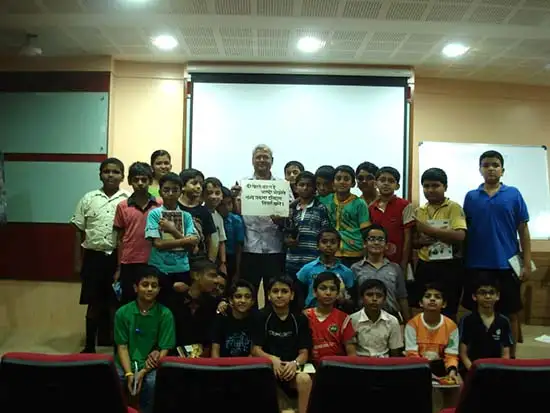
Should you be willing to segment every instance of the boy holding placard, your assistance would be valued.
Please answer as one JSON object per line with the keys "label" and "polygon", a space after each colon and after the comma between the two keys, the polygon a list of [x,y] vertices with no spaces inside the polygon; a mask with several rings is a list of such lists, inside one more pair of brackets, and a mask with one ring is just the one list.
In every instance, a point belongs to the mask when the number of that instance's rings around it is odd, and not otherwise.
{"label": "boy holding placard", "polygon": [[[490,150],[483,153],[479,159],[479,170],[485,181],[478,188],[467,192],[464,203],[464,209],[468,226],[468,235],[466,247],[466,266],[469,272],[465,285],[462,305],[468,309],[473,309],[475,305],[472,298],[475,293],[474,287],[480,272],[489,273],[498,280],[501,288],[499,301],[496,306],[497,311],[509,317],[515,343],[519,335],[519,323],[518,314],[522,307],[520,291],[521,283],[527,279],[531,272],[531,252],[530,237],[528,225],[529,217],[527,206],[518,188],[505,185],[500,180],[504,172],[504,158],[499,152]],[[522,254],[522,265],[517,275],[511,267],[510,260]],[[515,348],[511,348],[511,357],[515,357]]]}
{"label": "boy holding placard", "polygon": [[416,225],[416,231],[412,241],[418,249],[418,261],[415,273],[416,295],[412,301],[419,304],[425,285],[435,282],[440,283],[445,290],[447,304],[442,313],[455,321],[462,290],[463,266],[461,255],[461,245],[466,236],[466,219],[461,206],[445,197],[445,192],[447,188],[447,175],[441,168],[430,168],[423,173],[421,179],[424,195],[428,202],[424,205],[417,208],[415,213]]}

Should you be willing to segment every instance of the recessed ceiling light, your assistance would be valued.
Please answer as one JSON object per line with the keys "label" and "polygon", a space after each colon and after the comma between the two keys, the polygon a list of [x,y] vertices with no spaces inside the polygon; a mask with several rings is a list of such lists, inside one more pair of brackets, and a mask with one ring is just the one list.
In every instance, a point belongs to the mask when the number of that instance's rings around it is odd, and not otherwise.
{"label": "recessed ceiling light", "polygon": [[152,44],[159,49],[164,50],[171,50],[178,46],[178,42],[177,39],[172,36],[168,35],[160,35],[153,38],[152,39]]}
{"label": "recessed ceiling light", "polygon": [[317,38],[308,36],[309,37],[304,37],[299,40],[297,44],[298,49],[306,53],[315,53],[321,49],[325,46],[325,42]]}
{"label": "recessed ceiling light", "polygon": [[451,43],[447,45],[442,49],[442,51],[443,55],[450,58],[454,58],[462,56],[468,52],[470,48],[469,47],[459,43]]}

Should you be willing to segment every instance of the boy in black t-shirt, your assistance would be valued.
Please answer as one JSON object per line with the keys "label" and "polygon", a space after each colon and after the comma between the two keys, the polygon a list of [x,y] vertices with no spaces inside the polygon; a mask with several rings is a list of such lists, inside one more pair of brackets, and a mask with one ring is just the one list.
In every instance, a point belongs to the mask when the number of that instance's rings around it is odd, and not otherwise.
{"label": "boy in black t-shirt", "polygon": [[267,286],[268,299],[270,303],[262,312],[255,326],[252,336],[252,355],[258,357],[266,357],[272,360],[274,371],[279,383],[285,391],[288,387],[298,390],[298,407],[299,413],[306,413],[312,383],[309,374],[301,372],[301,368],[307,361],[309,357],[309,351],[312,346],[312,340],[307,317],[303,313],[293,314],[290,308],[291,302],[294,298],[293,279],[287,276],[280,276],[270,280]]}
{"label": "boy in black t-shirt", "polygon": [[256,296],[254,287],[248,281],[239,279],[231,287],[229,297],[230,307],[227,311],[227,315],[222,314],[218,314],[214,323],[211,354],[211,357],[246,357],[250,355],[252,342],[251,337],[253,327],[254,317],[251,311],[255,301],[254,298]]}
{"label": "boy in black t-shirt", "polygon": [[[204,259],[193,264],[191,271],[192,282],[189,288],[174,296],[173,310],[176,328],[176,346],[179,354],[188,357],[208,356],[211,343],[211,332],[216,314],[218,303],[218,299],[211,295],[216,285],[215,281],[218,276],[216,264]],[[181,282],[176,282],[173,288],[180,292]]]}
{"label": "boy in black t-shirt", "polygon": [[179,175],[183,185],[182,192],[178,202],[180,208],[185,211],[191,214],[193,218],[195,230],[199,238],[199,244],[189,256],[190,262],[206,258],[215,263],[217,256],[217,248],[213,248],[212,241],[212,234],[217,232],[211,213],[208,209],[202,202],[202,196],[204,179],[204,175],[200,171],[190,168],[182,171]]}
{"label": "boy in black t-shirt", "polygon": [[460,358],[465,368],[469,369],[475,360],[483,358],[510,358],[510,349],[513,344],[510,321],[507,317],[495,312],[495,306],[500,297],[499,286],[494,277],[480,275],[472,298],[477,305],[477,310],[463,317],[460,323],[460,341],[459,352]]}

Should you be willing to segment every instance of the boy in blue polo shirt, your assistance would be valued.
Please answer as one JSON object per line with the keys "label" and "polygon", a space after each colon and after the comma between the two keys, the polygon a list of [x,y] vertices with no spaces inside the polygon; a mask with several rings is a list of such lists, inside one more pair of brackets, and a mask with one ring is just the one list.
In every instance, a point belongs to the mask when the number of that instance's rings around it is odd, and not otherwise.
{"label": "boy in blue polo shirt", "polygon": [[134,287],[137,295],[137,299],[121,307],[115,314],[114,331],[115,342],[117,347],[116,360],[117,370],[121,379],[126,385],[130,394],[135,395],[139,394],[139,405],[141,413],[152,413],[153,401],[157,365],[160,359],[167,355],[169,351],[175,347],[175,328],[173,315],[169,309],[156,302],[160,287],[158,277],[153,269],[144,267],[136,280]]}
{"label": "boy in blue polo shirt", "polygon": [[[341,239],[338,231],[331,228],[327,228],[320,231],[317,238],[317,243],[320,255],[318,258],[303,266],[297,273],[297,278],[303,289],[306,296],[305,303],[305,308],[315,307],[317,304],[313,287],[314,281],[318,274],[325,272],[331,272],[336,274],[342,281],[338,302],[340,306],[350,307],[350,299],[354,289],[355,279],[353,272],[339,261],[335,255],[339,248]],[[348,307],[349,312],[353,309]]]}
{"label": "boy in blue polo shirt", "polygon": [[198,238],[195,232],[192,216],[179,208],[178,201],[182,191],[182,183],[178,175],[170,172],[160,178],[159,183],[163,205],[150,211],[146,221],[145,237],[151,240],[153,245],[149,259],[149,265],[154,266],[163,274],[160,280],[162,288],[159,300],[162,304],[170,306],[174,282],[182,282],[188,286],[191,282],[188,250],[194,248],[198,242]]}
{"label": "boy in blue polo shirt", "polygon": [[[464,208],[468,229],[466,248],[466,266],[469,272],[465,285],[462,305],[472,311],[475,307],[472,297],[476,294],[474,289],[480,272],[488,273],[497,279],[501,288],[500,299],[496,306],[497,311],[509,317],[515,342],[519,337],[519,325],[518,314],[522,307],[520,292],[521,283],[530,275],[531,252],[530,237],[528,226],[529,216],[526,204],[518,189],[501,183],[500,179],[504,172],[504,158],[498,151],[486,151],[479,158],[480,172],[484,179],[484,183],[474,190],[469,191],[465,197]],[[519,276],[514,273],[509,263],[509,259],[522,251],[524,265]],[[511,357],[515,357],[515,348],[511,348]]]}

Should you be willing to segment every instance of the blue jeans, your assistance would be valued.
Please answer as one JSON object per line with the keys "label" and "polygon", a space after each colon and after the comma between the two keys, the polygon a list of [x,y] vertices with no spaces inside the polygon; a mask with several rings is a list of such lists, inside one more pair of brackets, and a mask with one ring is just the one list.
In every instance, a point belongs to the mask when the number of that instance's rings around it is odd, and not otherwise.
{"label": "blue jeans", "polygon": [[[153,413],[153,408],[154,396],[156,376],[156,370],[152,370],[144,376],[142,383],[141,388],[139,395],[139,411],[142,413]],[[124,371],[117,365],[117,371],[123,387],[126,392],[128,391],[127,380],[125,376]]]}

